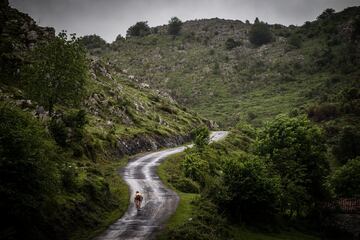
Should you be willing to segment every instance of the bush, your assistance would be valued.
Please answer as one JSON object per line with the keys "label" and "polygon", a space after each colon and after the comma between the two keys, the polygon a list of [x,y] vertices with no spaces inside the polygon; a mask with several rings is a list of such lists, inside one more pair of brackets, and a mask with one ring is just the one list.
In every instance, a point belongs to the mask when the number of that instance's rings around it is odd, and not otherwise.
{"label": "bush", "polygon": [[360,134],[359,130],[353,127],[344,127],[341,132],[339,136],[339,138],[335,147],[334,148],[334,153],[337,159],[340,163],[344,164],[350,159],[352,159],[358,156],[360,156]]}
{"label": "bush", "polygon": [[300,36],[297,34],[292,34],[288,39],[288,44],[295,48],[299,49],[300,47],[301,49],[302,44],[302,40]]}
{"label": "bush", "polygon": [[223,168],[223,183],[226,189],[226,200],[219,206],[223,205],[226,210],[231,216],[248,222],[251,221],[263,220],[274,215],[277,211],[280,193],[280,179],[277,177],[271,176],[264,162],[256,158],[244,154],[238,158],[231,158],[225,161]]}
{"label": "bush", "polygon": [[187,154],[184,159],[182,163],[182,165],[183,171],[186,177],[188,177],[193,180],[198,182],[203,186],[205,183],[205,178],[206,176],[209,172],[210,166],[209,168],[209,163],[205,160],[204,160],[197,154]]}
{"label": "bush", "polygon": [[99,36],[94,34],[93,35],[89,35],[81,37],[79,40],[79,41],[85,48],[89,50],[96,49],[98,48],[103,49],[107,47],[107,45],[106,41]]}
{"label": "bush", "polygon": [[228,50],[232,50],[232,49],[242,45],[242,42],[238,41],[236,41],[232,38],[228,38],[225,43],[225,48]]}
{"label": "bush", "polygon": [[150,34],[151,32],[150,28],[147,23],[147,21],[141,21],[143,22],[138,22],[134,25],[130,27],[127,31],[126,37],[143,37]]}
{"label": "bush", "polygon": [[189,193],[199,193],[200,188],[198,184],[190,179],[188,178],[180,178],[172,184],[175,188],[182,192]]}
{"label": "bush", "polygon": [[214,76],[215,75],[219,75],[221,73],[220,68],[220,66],[218,62],[215,62],[214,64],[213,71]]}
{"label": "bush", "polygon": [[171,35],[175,36],[179,34],[183,23],[182,22],[179,18],[175,17],[172,17],[170,21],[169,22],[168,29],[168,33]]}
{"label": "bush", "polygon": [[197,209],[193,217],[180,226],[166,230],[164,234],[164,238],[159,239],[176,240],[212,240],[233,239],[230,231],[227,225],[226,219],[217,211],[217,207],[209,201],[205,199],[199,199],[193,203]]}
{"label": "bush", "polygon": [[209,129],[206,127],[202,127],[195,129],[192,133],[193,137],[195,138],[194,142],[195,146],[199,149],[201,149],[208,145],[210,138],[209,140],[210,134]]}
{"label": "bush", "polygon": [[331,183],[338,197],[360,197],[360,157],[357,157],[357,158],[350,160],[343,166],[334,172],[334,173],[331,179]]}
{"label": "bush", "polygon": [[257,46],[261,46],[261,45],[269,43],[273,41],[273,36],[267,24],[266,24],[262,22],[255,22],[251,28],[249,35],[249,41],[253,44]]}
{"label": "bush", "polygon": [[334,15],[335,11],[335,10],[331,8],[327,8],[329,9],[324,10],[322,14],[320,14],[317,18],[317,20],[322,20],[327,19]]}
{"label": "bush", "polygon": [[70,146],[74,148],[72,149],[76,152],[75,155],[80,155],[79,149],[80,150],[78,146],[73,146],[80,143],[81,143],[83,138],[83,129],[87,121],[86,117],[86,113],[83,109],[78,111],[72,111],[66,114],[57,117],[53,117],[50,122],[49,129],[57,144],[63,147]]}
{"label": "bush", "polygon": [[320,122],[326,120],[334,119],[338,114],[338,109],[336,105],[335,104],[327,103],[322,103],[324,104],[315,105],[309,108],[308,111],[308,117],[313,120],[317,122]]}

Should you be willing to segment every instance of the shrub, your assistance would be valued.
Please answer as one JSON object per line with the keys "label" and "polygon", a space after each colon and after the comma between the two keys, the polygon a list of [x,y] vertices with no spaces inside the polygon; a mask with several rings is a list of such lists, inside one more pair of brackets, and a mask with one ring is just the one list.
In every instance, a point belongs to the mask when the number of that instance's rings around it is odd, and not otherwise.
{"label": "shrub", "polygon": [[297,34],[292,34],[288,39],[288,44],[295,48],[299,49],[300,47],[301,49],[302,44],[302,40],[300,36]]}
{"label": "shrub", "polygon": [[271,176],[264,162],[256,158],[244,154],[238,158],[231,158],[225,161],[223,168],[223,183],[226,189],[226,195],[227,199],[223,204],[228,213],[233,217],[239,218],[248,221],[264,220],[276,213],[279,201],[280,187],[280,178]]}
{"label": "shrub", "polygon": [[350,160],[344,165],[342,167],[335,171],[331,179],[331,183],[334,188],[336,194],[340,197],[360,197],[360,157],[357,157],[357,158]]}
{"label": "shrub", "polygon": [[201,149],[207,145],[208,145],[210,138],[209,140],[210,134],[209,129],[206,127],[202,127],[195,129],[192,133],[193,137],[195,138],[194,142],[195,146],[199,149]]}
{"label": "shrub", "polygon": [[236,41],[232,38],[228,38],[225,43],[225,48],[228,50],[232,50],[232,49],[242,45],[242,42],[240,41]]}
{"label": "shrub", "polygon": [[308,117],[313,120],[317,122],[328,120],[335,118],[338,114],[338,109],[336,105],[335,104],[327,103],[322,103],[324,104],[315,105],[309,108],[308,111]]}
{"label": "shrub", "polygon": [[340,163],[344,164],[350,159],[360,156],[360,133],[356,128],[352,127],[344,127],[341,132],[339,136],[339,138],[335,147],[334,148],[334,153],[337,159]]}
{"label": "shrub", "polygon": [[205,178],[206,176],[209,172],[210,167],[208,162],[207,161],[202,159],[198,154],[187,154],[182,162],[182,165],[183,171],[186,177],[188,177],[193,180],[198,182],[203,186],[205,183]]}
{"label": "shrub", "polygon": [[107,45],[106,41],[99,36],[94,34],[93,35],[89,35],[81,37],[79,40],[79,41],[85,48],[90,50],[98,48],[103,49],[107,46]]}
{"label": "shrub", "polygon": [[253,44],[257,46],[261,46],[261,45],[269,43],[273,41],[273,36],[267,24],[266,24],[262,22],[255,22],[251,28],[251,29],[249,33],[249,41]]}
{"label": "shrub", "polygon": [[219,75],[221,73],[220,68],[220,66],[218,62],[215,62],[214,64],[213,71],[214,76],[215,75]]}
{"label": "shrub", "polygon": [[327,19],[332,16],[335,12],[335,10],[331,8],[329,8],[325,10],[324,9],[323,13],[320,14],[317,18],[318,20],[322,20]]}
{"label": "shrub", "polygon": [[50,122],[49,129],[57,144],[63,147],[69,146],[69,145],[74,147],[73,150],[79,154],[79,146],[74,146],[74,144],[80,144],[83,138],[83,129],[87,121],[86,117],[86,113],[83,109],[78,111],[72,111],[66,114],[57,117],[53,117]]}
{"label": "shrub", "polygon": [[147,23],[147,21],[141,21],[143,22],[138,22],[134,25],[130,27],[127,31],[126,37],[143,37],[150,34],[151,32],[150,28]]}
{"label": "shrub", "polygon": [[172,17],[169,22],[168,29],[168,33],[171,35],[175,36],[179,34],[183,23],[182,22],[179,18],[176,17]]}
{"label": "shrub", "polygon": [[173,183],[173,185],[174,187],[182,192],[189,193],[199,193],[200,188],[198,184],[190,179],[188,178],[179,178],[178,180]]}

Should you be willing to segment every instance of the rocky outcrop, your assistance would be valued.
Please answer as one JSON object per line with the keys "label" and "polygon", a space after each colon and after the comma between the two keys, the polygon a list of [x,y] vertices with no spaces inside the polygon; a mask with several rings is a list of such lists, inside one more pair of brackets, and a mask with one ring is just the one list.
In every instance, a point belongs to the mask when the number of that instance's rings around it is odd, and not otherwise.
{"label": "rocky outcrop", "polygon": [[13,44],[15,49],[20,51],[28,48],[31,43],[35,43],[39,41],[44,41],[54,37],[55,36],[55,32],[54,28],[48,27],[39,27],[36,23],[31,17],[26,14],[19,12],[19,11],[8,6],[8,4],[2,1],[0,5],[1,16],[0,21],[0,37],[4,40],[11,40]]}
{"label": "rocky outcrop", "polygon": [[163,147],[175,147],[190,141],[191,137],[190,135],[182,136],[172,136],[166,137],[157,135],[153,136],[146,136],[142,135],[140,136],[134,137],[130,139],[119,139],[116,144],[115,152],[118,157],[121,157],[125,155],[132,155],[143,152],[155,151],[156,150]]}

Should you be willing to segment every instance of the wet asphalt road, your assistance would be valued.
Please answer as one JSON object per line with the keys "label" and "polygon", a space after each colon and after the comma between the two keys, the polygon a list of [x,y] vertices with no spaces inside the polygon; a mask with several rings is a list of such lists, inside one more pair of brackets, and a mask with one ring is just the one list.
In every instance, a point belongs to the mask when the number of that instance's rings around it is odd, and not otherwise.
{"label": "wet asphalt road", "polygon": [[[193,145],[188,145],[147,154],[132,161],[123,169],[122,174],[124,179],[130,187],[130,204],[128,209],[124,216],[111,225],[103,234],[93,240],[140,240],[153,238],[154,234],[161,226],[175,211],[179,202],[179,198],[175,192],[165,187],[156,174],[156,168],[167,156],[184,151],[188,147]],[[141,210],[137,211],[134,204],[133,199],[136,191],[140,191],[144,197]],[[211,132],[210,141],[217,141],[225,138],[228,132],[222,131]]]}

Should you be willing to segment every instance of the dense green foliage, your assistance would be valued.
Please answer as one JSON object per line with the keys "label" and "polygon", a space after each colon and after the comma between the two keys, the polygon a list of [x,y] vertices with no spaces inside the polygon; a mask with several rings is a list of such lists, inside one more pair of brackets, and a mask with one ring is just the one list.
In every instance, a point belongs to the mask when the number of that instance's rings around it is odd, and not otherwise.
{"label": "dense green foliage", "polygon": [[312,209],[312,204],[322,199],[326,196],[324,189],[325,178],[328,174],[329,168],[325,155],[326,150],[323,137],[320,128],[312,124],[306,119],[292,118],[285,116],[279,116],[272,122],[268,124],[260,135],[257,144],[259,154],[270,161],[272,169],[281,176],[281,183],[284,194],[282,206],[281,207],[284,211],[289,210],[291,216],[294,212],[298,215],[303,214]]}
{"label": "dense green foliage", "polygon": [[53,112],[54,105],[59,104],[63,105],[76,106],[81,102],[85,89],[84,85],[87,78],[88,67],[85,52],[81,47],[73,35],[69,41],[65,32],[61,32],[59,36],[53,39],[49,42],[42,45],[38,45],[31,54],[30,59],[30,64],[24,66],[22,70],[23,72],[23,79],[26,85],[25,89],[28,97],[35,100],[49,110],[50,114]]}
{"label": "dense green foliage", "polygon": [[[191,217],[192,221],[184,221],[183,224],[172,225],[160,236],[174,239],[188,239],[186,232],[190,232],[195,239],[205,239],[209,231],[200,227],[194,228],[194,226],[205,225],[220,232],[219,236],[212,236],[212,239],[234,238],[229,227],[243,224],[261,229],[281,229],[281,219],[289,221],[286,225],[290,227],[293,222],[314,217],[313,208],[319,200],[320,193],[327,193],[325,178],[328,172],[327,162],[324,158],[324,142],[319,142],[322,137],[320,130],[303,117],[293,118],[280,115],[265,127],[257,130],[246,124],[242,123],[233,129],[225,141],[212,143],[208,146],[204,145],[201,150],[197,148],[188,149],[185,153],[169,159],[170,163],[165,163],[165,169],[161,169],[162,179],[166,173],[167,183],[178,191],[191,192],[184,188],[178,188],[177,181],[182,178],[189,178],[200,186],[200,198],[190,203],[194,206]],[[202,218],[201,203],[212,208],[208,210],[209,216],[218,216],[225,224],[216,225],[213,221]],[[285,153],[287,157],[281,160],[274,157]],[[279,172],[278,167],[290,165],[284,170]],[[220,231],[219,226],[224,229]],[[319,192],[314,193],[315,189]]]}
{"label": "dense green foliage", "polygon": [[192,133],[195,139],[194,142],[195,146],[200,149],[204,148],[209,142],[210,138],[209,133],[210,135],[209,129],[206,127],[202,127],[195,129]]}
{"label": "dense green foliage", "polygon": [[[56,146],[53,140],[45,131],[42,125],[29,114],[15,107],[4,105],[0,107],[0,131],[1,135],[0,142],[0,153],[1,157],[0,170],[0,195],[1,221],[6,224],[2,226],[0,233],[1,238],[10,239],[67,239],[80,228],[89,229],[90,226],[95,226],[100,223],[99,218],[106,217],[107,213],[116,210],[119,206],[121,195],[114,195],[113,191],[118,189],[121,185],[111,189],[106,181],[101,171],[90,165],[79,168],[66,152]],[[127,196],[123,194],[125,202],[120,202],[126,206]]]}
{"label": "dense green foliage", "polygon": [[174,17],[170,19],[168,26],[168,33],[171,35],[175,36],[179,34],[183,23],[182,22],[179,18],[175,17]]}
{"label": "dense green foliage", "polygon": [[[223,171],[223,183],[222,183],[226,190],[218,198],[225,198],[218,203],[228,212],[228,214],[237,221],[240,219],[247,222],[257,223],[257,224],[271,220],[271,218],[278,209],[280,190],[280,179],[275,175],[271,174],[265,163],[263,161],[251,156],[242,153],[238,158],[230,158],[224,162]],[[270,219],[266,218],[270,216]]]}
{"label": "dense green foliage", "polygon": [[335,171],[331,179],[332,186],[333,186],[336,194],[340,197],[359,197],[360,195],[360,157],[357,157],[357,158],[350,160],[344,165]]}
{"label": "dense green foliage", "polygon": [[[47,137],[45,132],[41,127],[30,115],[12,107],[4,106],[0,106],[0,166],[0,200],[1,222],[6,223],[5,230],[0,235],[7,234],[11,237],[13,230],[18,234],[23,233],[25,237],[28,234],[32,235],[31,239],[41,239],[45,237],[40,235],[38,229],[32,227],[32,223],[41,221],[41,224],[46,224],[45,220],[43,216],[46,204],[51,200],[51,196],[59,191],[60,182],[59,171],[56,167],[58,157],[56,153],[57,149]],[[15,236],[19,239],[21,235]],[[15,225],[17,229],[12,229]]]}
{"label": "dense green foliage", "polygon": [[129,37],[143,37],[150,34],[150,28],[147,23],[146,21],[144,22],[138,22],[134,25],[128,28],[126,36]]}
{"label": "dense green foliage", "polygon": [[334,148],[334,151],[335,155],[340,163],[344,164],[350,159],[360,156],[360,134],[359,130],[353,127],[344,127],[340,133],[338,138],[338,142]]}
{"label": "dense green foliage", "polygon": [[262,22],[255,22],[251,29],[249,33],[249,41],[253,44],[257,46],[261,46],[261,45],[269,43],[272,41],[273,41],[273,36],[268,25]]}

